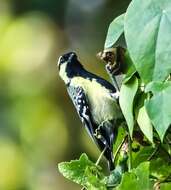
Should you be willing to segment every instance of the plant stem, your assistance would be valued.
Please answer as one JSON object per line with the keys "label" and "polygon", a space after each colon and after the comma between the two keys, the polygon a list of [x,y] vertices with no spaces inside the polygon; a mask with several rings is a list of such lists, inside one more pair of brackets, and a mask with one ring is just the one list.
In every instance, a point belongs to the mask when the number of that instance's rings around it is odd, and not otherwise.
{"label": "plant stem", "polygon": [[101,153],[98,159],[95,164],[96,166],[100,163],[100,159],[101,160],[103,155],[107,148],[106,146],[103,151]]}
{"label": "plant stem", "polygon": [[159,150],[159,146],[158,145],[152,153],[147,160],[150,161],[153,157],[158,151]]}
{"label": "plant stem", "polygon": [[114,155],[114,164],[116,161],[117,156],[121,149],[127,138],[127,136],[125,136],[122,141],[120,145],[118,147]]}
{"label": "plant stem", "polygon": [[130,136],[128,133],[128,143],[129,157],[128,170],[129,172],[132,168],[132,141]]}

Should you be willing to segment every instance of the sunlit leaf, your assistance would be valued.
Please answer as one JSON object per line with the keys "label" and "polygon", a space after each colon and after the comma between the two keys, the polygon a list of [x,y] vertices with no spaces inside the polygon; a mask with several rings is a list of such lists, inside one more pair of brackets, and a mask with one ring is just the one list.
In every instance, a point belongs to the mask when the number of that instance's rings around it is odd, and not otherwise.
{"label": "sunlit leaf", "polygon": [[128,48],[130,54],[132,58],[137,70],[145,83],[152,81],[162,81],[168,76],[171,71],[171,66],[170,62],[171,58],[171,24],[171,0],[144,0],[146,1],[138,0],[133,0],[129,6],[126,13],[125,18],[125,35]]}
{"label": "sunlit leaf", "polygon": [[114,19],[112,23],[110,24],[107,35],[105,43],[105,49],[110,48],[115,44],[123,32],[124,30],[124,15],[126,14],[123,14]]}
{"label": "sunlit leaf", "polygon": [[127,172],[123,175],[123,177],[121,183],[116,189],[119,190],[149,190],[150,188],[149,171],[149,162],[143,162],[145,163],[141,163],[137,168],[132,170],[133,171]]}
{"label": "sunlit leaf", "polygon": [[103,182],[104,178],[103,174],[100,171],[100,167],[96,166],[92,161],[90,161],[86,154],[82,154],[79,160],[74,160],[70,162],[65,162],[58,164],[59,171],[63,174],[63,176],[72,181],[86,187],[91,190],[96,189],[102,190],[106,190],[105,183]]}

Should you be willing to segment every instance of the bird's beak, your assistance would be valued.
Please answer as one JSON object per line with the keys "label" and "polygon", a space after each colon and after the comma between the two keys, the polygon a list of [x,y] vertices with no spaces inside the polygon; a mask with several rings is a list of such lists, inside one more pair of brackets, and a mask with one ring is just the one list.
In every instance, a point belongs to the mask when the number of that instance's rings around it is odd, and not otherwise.
{"label": "bird's beak", "polygon": [[62,62],[63,56],[60,56],[58,60],[57,65],[58,69],[60,69],[60,66]]}

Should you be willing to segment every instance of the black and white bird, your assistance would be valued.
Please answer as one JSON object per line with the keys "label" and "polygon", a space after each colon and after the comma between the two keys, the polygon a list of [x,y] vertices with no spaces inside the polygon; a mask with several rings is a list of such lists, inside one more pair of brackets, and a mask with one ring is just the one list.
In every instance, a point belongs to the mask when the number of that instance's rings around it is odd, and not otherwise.
{"label": "black and white bird", "polygon": [[74,105],[81,120],[87,131],[92,139],[97,145],[101,151],[104,151],[104,155],[108,161],[109,169],[112,170],[114,169],[113,146],[114,141],[117,133],[117,127],[119,123],[123,118],[120,108],[118,104],[118,100],[119,92],[117,92],[113,85],[112,85],[107,81],[100,77],[94,74],[87,71],[82,65],[77,58],[76,53],[70,52],[59,57],[58,63],[59,75],[63,80],[66,86],[69,95],[72,100]]}

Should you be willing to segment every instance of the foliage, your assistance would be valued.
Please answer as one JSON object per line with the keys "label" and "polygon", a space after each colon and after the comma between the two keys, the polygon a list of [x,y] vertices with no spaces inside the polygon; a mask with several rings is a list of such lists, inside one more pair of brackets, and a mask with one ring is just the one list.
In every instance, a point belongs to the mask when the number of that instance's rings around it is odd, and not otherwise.
{"label": "foliage", "polygon": [[[110,189],[125,190],[129,189],[136,190],[143,190],[158,189],[169,190],[171,187],[171,141],[170,137],[171,113],[171,83],[170,79],[171,69],[171,47],[170,43],[171,39],[171,0],[148,0],[144,1],[138,0],[132,0],[125,14],[118,17],[110,24],[107,35],[104,49],[117,48],[116,44],[121,36],[124,35],[127,47],[124,55],[124,60],[121,64],[125,69],[120,94],[119,103],[124,116],[127,127],[125,132],[132,140],[128,140],[129,151],[128,155],[129,157],[128,161],[120,162],[124,160],[121,150],[119,148],[119,156],[115,157],[117,161],[115,170],[107,177],[103,174],[102,169],[91,162],[84,153],[79,160],[68,163],[63,163],[59,165],[60,172],[69,179],[83,186],[88,189]],[[122,139],[126,137],[119,133],[117,139]],[[131,166],[128,171],[122,168],[128,165]],[[121,144],[121,140],[115,148],[115,152]]]}

